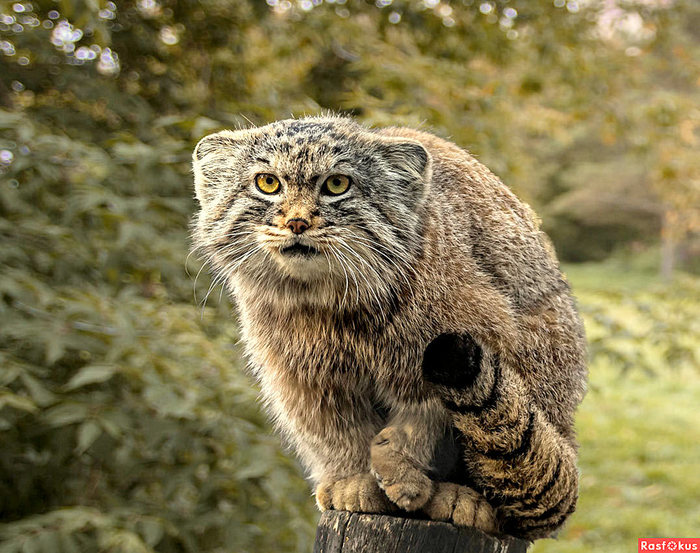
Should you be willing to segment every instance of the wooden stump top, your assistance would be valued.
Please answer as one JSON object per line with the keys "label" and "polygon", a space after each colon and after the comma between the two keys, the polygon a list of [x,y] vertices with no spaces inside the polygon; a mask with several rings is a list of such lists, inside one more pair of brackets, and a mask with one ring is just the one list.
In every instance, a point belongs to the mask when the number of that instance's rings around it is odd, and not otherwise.
{"label": "wooden stump top", "polygon": [[448,523],[380,515],[361,514],[344,511],[326,511],[320,516],[313,553],[526,553],[530,542],[507,536],[493,537],[473,528],[457,527]]}

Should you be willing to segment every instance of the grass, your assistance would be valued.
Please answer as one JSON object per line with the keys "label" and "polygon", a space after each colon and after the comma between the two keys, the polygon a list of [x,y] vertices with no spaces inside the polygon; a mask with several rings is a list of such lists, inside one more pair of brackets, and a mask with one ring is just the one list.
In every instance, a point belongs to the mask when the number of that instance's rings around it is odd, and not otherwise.
{"label": "grass", "polygon": [[[628,552],[636,550],[638,537],[683,536],[692,537],[700,535],[700,372],[698,365],[700,306],[699,284],[697,277],[686,276],[666,285],[659,283],[653,274],[638,271],[619,265],[590,265],[567,268],[567,274],[580,301],[594,355],[591,363],[589,392],[577,414],[577,428],[580,445],[580,495],[578,507],[557,540],[541,540],[530,550],[534,553]],[[651,366],[640,366],[639,359],[652,359]],[[621,363],[627,354],[633,363]]]}

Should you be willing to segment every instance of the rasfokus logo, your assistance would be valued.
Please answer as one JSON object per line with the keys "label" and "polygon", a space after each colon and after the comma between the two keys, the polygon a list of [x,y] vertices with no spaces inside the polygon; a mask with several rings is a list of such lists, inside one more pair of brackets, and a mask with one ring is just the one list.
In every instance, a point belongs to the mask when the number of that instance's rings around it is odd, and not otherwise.
{"label": "rasfokus logo", "polygon": [[653,551],[658,552],[700,552],[700,538],[638,538],[638,552],[649,552]]}

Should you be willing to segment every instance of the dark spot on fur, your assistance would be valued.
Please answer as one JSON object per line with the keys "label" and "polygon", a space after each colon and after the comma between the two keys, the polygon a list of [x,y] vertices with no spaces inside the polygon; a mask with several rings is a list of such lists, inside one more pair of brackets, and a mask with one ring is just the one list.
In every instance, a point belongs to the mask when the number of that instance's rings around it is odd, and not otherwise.
{"label": "dark spot on fur", "polygon": [[473,385],[481,367],[482,350],[469,334],[459,334],[448,333],[440,335],[429,344],[425,351],[422,365],[423,377],[431,383],[462,390]]}
{"label": "dark spot on fur", "polygon": [[452,401],[444,401],[444,406],[449,410],[461,414],[479,414],[483,411],[491,409],[495,407],[500,396],[499,390],[500,386],[501,372],[500,359],[496,356],[493,362],[493,369],[494,373],[492,386],[489,395],[483,403],[476,405],[469,404],[459,405]]}

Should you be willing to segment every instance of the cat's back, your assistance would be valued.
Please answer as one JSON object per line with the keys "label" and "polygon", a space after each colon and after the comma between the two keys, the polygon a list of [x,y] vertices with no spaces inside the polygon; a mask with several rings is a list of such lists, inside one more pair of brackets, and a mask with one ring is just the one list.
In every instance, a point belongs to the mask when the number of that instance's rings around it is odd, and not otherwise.
{"label": "cat's back", "polygon": [[432,185],[442,189],[454,189],[459,181],[480,180],[490,188],[501,187],[505,188],[493,173],[466,150],[454,143],[430,133],[406,127],[388,127],[375,131],[378,135],[414,140],[421,143],[431,156],[432,162]]}
{"label": "cat's back", "polygon": [[539,227],[537,217],[529,206],[517,198],[513,192],[493,173],[466,150],[454,143],[430,133],[406,127],[390,127],[376,130],[380,135],[414,140],[421,143],[431,156],[432,166],[428,204],[433,204],[444,217],[442,222],[461,226],[465,219],[475,219],[488,220],[487,224],[504,224],[517,228],[519,232],[538,233]]}

